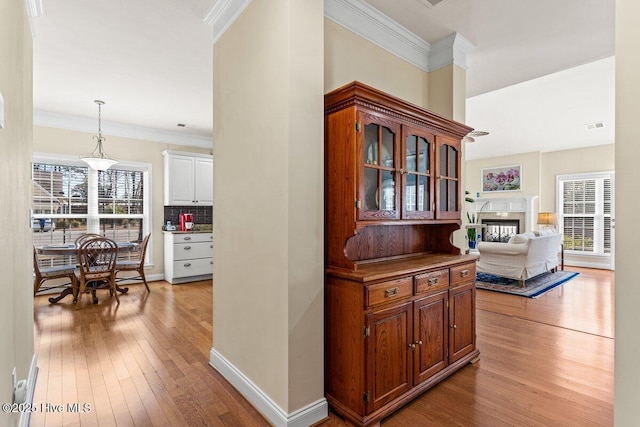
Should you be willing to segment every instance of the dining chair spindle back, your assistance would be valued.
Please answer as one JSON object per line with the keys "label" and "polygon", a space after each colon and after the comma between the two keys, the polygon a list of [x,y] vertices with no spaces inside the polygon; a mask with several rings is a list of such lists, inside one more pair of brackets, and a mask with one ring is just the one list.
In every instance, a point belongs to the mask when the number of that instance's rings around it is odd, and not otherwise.
{"label": "dining chair spindle back", "polygon": [[106,287],[110,290],[110,294],[114,297],[119,305],[119,299],[116,291],[115,278],[115,269],[118,250],[116,242],[110,239],[103,237],[94,237],[81,243],[77,250],[77,256],[79,263],[79,267],[76,271],[76,291],[73,296],[77,299],[76,308],[80,307],[83,294],[87,291],[87,286],[90,285],[94,289]]}

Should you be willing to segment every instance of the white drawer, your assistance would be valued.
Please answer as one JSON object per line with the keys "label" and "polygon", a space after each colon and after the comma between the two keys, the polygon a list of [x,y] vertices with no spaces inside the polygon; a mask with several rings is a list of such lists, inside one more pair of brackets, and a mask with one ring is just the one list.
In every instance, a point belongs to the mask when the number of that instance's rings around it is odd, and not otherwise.
{"label": "white drawer", "polygon": [[173,243],[185,243],[206,242],[213,242],[213,237],[212,233],[173,233]]}
{"label": "white drawer", "polygon": [[213,266],[213,262],[211,258],[206,259],[195,259],[191,260],[175,261],[173,264],[173,276],[174,278],[203,275],[212,274]]}
{"label": "white drawer", "polygon": [[186,243],[174,244],[173,247],[174,254],[173,258],[175,261],[182,260],[204,258],[212,258],[213,242],[196,242],[194,243]]}

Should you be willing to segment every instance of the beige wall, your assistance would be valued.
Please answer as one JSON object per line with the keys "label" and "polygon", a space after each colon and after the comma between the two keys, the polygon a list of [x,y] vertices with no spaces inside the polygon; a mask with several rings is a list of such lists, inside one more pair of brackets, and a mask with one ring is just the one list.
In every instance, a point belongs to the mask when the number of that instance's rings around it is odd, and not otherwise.
{"label": "beige wall", "polygon": [[616,0],[616,143],[615,147],[616,179],[616,296],[615,323],[616,327],[615,362],[614,425],[622,427],[639,425],[638,402],[640,402],[640,366],[637,361],[640,350],[640,335],[638,331],[638,309],[640,305],[640,286],[638,286],[638,259],[637,228],[640,203],[637,196],[640,179],[640,168],[637,163],[640,158],[640,147],[637,130],[638,102],[640,98],[640,76],[637,72],[640,68],[640,27],[637,22],[640,17],[640,3],[634,0]]}
{"label": "beige wall", "polygon": [[541,158],[541,189],[539,203],[540,211],[557,211],[556,177],[559,175],[591,172],[612,171],[615,169],[615,144],[608,144],[599,146],[576,149],[542,153]]}
{"label": "beige wall", "polygon": [[[146,271],[146,275],[163,274],[163,258],[164,254],[162,233],[163,215],[163,183],[164,171],[162,151],[166,149],[210,154],[211,150],[133,139],[105,134],[104,150],[109,156],[118,160],[151,163],[152,167],[151,175],[152,183],[151,193],[152,217],[153,223],[151,227],[153,256],[153,269]],[[73,156],[78,157],[90,154],[95,147],[95,141],[92,133],[38,126],[33,126],[33,152]]]}
{"label": "beige wall", "polygon": [[427,107],[434,112],[448,118],[464,123],[466,116],[466,71],[453,63],[433,71],[429,73],[429,102]]}
{"label": "beige wall", "polygon": [[325,40],[324,51],[324,83],[325,93],[354,81],[358,81],[415,104],[426,108],[429,104],[429,75],[424,71],[359,36],[338,24],[325,18],[324,23]]}
{"label": "beige wall", "polygon": [[[556,211],[556,176],[561,175],[579,173],[610,171],[615,169],[614,159],[615,145],[608,144],[599,146],[542,153],[535,152],[518,155],[491,158],[467,161],[465,167],[466,189],[471,192],[471,197],[476,198],[476,193],[480,191],[480,198],[501,197],[507,197],[523,195],[528,196],[539,196],[534,205],[541,211]],[[486,168],[513,165],[522,165],[522,191],[516,192],[492,193],[482,193],[481,184],[481,169]]]}
{"label": "beige wall", "polygon": [[274,0],[269,2],[252,2],[214,46],[214,236],[214,322],[213,350],[233,365],[283,410],[287,413],[323,398],[323,221],[322,217],[323,99],[322,63],[323,59],[323,6],[321,1]]}
{"label": "beige wall", "polygon": [[[31,175],[30,166],[32,145],[32,39],[26,15],[25,3],[12,0],[0,0],[0,88],[5,104],[5,126],[0,131],[0,204],[4,207],[0,212],[0,233],[5,244],[0,246],[0,264],[2,297],[0,301],[0,343],[0,403],[12,403],[12,388],[11,377],[12,369],[16,367],[19,380],[27,378],[34,351],[33,336],[32,255],[29,211],[31,202]],[[19,415],[0,411],[0,425],[5,426],[17,425]]]}
{"label": "beige wall", "polygon": [[[507,156],[475,160],[467,161],[465,165],[465,185],[464,189],[470,192],[470,197],[477,199],[477,194],[479,191],[481,199],[486,199],[494,197],[507,197],[536,196],[540,197],[541,191],[541,153],[537,152],[533,152],[520,155]],[[491,193],[482,193],[481,172],[482,168],[488,168],[506,166],[512,165],[521,165],[522,191]],[[534,214],[537,215],[539,199],[534,201]]]}

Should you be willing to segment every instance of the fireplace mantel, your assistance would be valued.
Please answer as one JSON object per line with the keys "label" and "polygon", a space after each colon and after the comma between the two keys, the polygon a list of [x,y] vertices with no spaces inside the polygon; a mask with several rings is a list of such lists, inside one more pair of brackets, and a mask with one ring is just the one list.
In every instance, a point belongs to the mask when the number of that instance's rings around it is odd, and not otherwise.
{"label": "fireplace mantel", "polygon": [[524,231],[531,231],[534,223],[533,213],[534,211],[534,202],[538,196],[521,196],[519,197],[504,197],[478,198],[471,204],[470,211],[478,214],[485,213],[504,213],[519,212],[524,213]]}

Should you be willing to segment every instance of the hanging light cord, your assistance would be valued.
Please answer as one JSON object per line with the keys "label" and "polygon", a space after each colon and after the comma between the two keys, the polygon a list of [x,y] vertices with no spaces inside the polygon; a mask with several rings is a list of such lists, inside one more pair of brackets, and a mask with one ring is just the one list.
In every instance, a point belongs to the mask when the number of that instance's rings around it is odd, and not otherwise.
{"label": "hanging light cord", "polygon": [[98,105],[98,136],[93,136],[93,138],[97,140],[97,144],[95,150],[91,153],[91,157],[95,155],[97,150],[97,157],[102,158],[107,157],[103,150],[102,144],[105,139],[102,135],[101,130],[101,107],[105,102],[98,100],[93,101]]}

